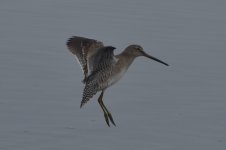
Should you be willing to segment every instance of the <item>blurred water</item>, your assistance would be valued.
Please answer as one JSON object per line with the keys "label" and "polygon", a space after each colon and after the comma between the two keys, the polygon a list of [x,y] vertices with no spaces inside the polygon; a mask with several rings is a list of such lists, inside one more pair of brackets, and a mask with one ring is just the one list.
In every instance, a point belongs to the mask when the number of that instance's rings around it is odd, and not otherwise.
{"label": "blurred water", "polygon": [[[226,103],[225,99],[226,79],[225,63],[226,51],[226,1],[212,1],[208,0],[186,1],[173,0],[169,1],[145,0],[137,1],[97,0],[93,1],[89,0],[76,1],[68,0],[63,1],[57,0],[31,0],[9,1],[0,1],[0,17],[1,21],[0,34],[0,127],[0,149],[4,150],[49,149],[99,149],[170,149],[174,150],[209,149],[224,150],[226,146]],[[124,78],[105,93],[105,102],[113,114],[117,127],[108,128],[104,121],[103,115],[96,101],[98,95],[81,110],[79,108],[83,87],[82,82],[82,73],[78,64],[65,46],[66,39],[73,35],[78,35],[98,39],[109,45],[117,47],[119,52],[129,44],[135,43],[142,45],[147,52],[171,65],[167,67],[147,59],[139,58],[133,64]]]}

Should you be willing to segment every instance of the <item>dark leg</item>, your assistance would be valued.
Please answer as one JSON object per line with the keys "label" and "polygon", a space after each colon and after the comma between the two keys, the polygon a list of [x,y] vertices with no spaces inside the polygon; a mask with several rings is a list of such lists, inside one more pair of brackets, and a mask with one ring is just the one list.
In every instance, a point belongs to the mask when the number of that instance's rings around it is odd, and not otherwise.
{"label": "dark leg", "polygon": [[111,114],[106,107],[103,102],[103,97],[104,91],[102,91],[100,97],[99,95],[98,101],[104,113],[105,120],[108,126],[110,126],[109,122],[109,118],[111,122],[115,127],[117,125],[115,124],[113,118]]}
{"label": "dark leg", "polygon": [[106,112],[108,117],[113,125],[116,126],[116,124],[114,122],[113,118],[111,114],[106,107],[103,102],[103,100],[100,102],[102,102],[102,106],[103,106]]}
{"label": "dark leg", "polygon": [[102,106],[102,102],[103,94],[104,93],[102,90],[100,97],[99,95],[98,101],[104,113],[105,120],[108,126],[110,127],[109,121],[108,118],[107,113],[103,105]]}

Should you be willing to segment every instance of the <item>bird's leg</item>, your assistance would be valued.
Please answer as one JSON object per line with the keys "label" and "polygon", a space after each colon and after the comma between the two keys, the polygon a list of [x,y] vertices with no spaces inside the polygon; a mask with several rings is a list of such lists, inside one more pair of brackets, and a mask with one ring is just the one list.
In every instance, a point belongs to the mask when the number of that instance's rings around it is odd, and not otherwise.
{"label": "bird's leg", "polygon": [[104,113],[105,118],[106,122],[108,125],[109,126],[110,126],[109,122],[109,118],[111,122],[115,127],[117,125],[115,124],[113,118],[111,114],[106,107],[103,102],[103,96],[104,92],[103,90],[100,96],[99,95],[98,101]]}
{"label": "bird's leg", "polygon": [[110,127],[110,126],[107,113],[103,105],[103,100],[102,102],[104,92],[102,90],[101,94],[98,99],[99,104],[101,107],[104,113],[105,120],[108,126]]}
{"label": "bird's leg", "polygon": [[116,125],[111,114],[106,107],[103,102],[102,100],[102,104],[107,113],[108,117],[113,125],[116,126]]}

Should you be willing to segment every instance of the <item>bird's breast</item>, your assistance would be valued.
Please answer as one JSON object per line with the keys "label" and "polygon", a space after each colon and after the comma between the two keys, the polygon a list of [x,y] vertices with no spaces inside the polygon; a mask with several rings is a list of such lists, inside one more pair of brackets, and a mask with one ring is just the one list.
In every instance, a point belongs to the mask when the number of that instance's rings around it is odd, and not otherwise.
{"label": "bird's breast", "polygon": [[109,78],[108,81],[108,87],[112,85],[121,79],[122,77],[125,73],[127,69],[125,68],[123,68],[119,70],[115,69],[113,69],[112,74]]}

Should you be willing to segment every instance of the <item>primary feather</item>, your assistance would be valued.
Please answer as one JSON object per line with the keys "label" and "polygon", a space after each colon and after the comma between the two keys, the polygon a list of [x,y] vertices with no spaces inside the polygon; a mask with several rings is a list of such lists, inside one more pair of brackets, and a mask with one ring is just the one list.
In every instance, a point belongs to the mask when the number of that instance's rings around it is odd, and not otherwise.
{"label": "primary feather", "polygon": [[112,73],[113,68],[116,63],[116,58],[115,60],[113,51],[115,48],[111,46],[104,46],[103,43],[96,40],[79,37],[75,36],[77,37],[73,37],[68,40],[67,45],[69,49],[72,53],[76,55],[78,61],[81,65],[85,77],[84,78],[83,83],[85,83],[85,87],[83,92],[83,96],[80,107],[81,107],[87,102],[99,91],[104,89],[108,86],[108,82],[107,81],[111,75]]}
{"label": "primary feather", "polygon": [[68,49],[75,55],[79,63],[80,64],[84,74],[84,80],[92,71],[93,65],[92,60],[92,56],[97,52],[99,48],[104,47],[103,43],[99,41],[92,39],[90,39],[82,37],[77,36],[73,36],[68,40],[66,44],[67,44]]}
{"label": "primary feather", "polygon": [[113,51],[116,48],[108,46],[106,47],[104,47],[100,48],[98,52],[94,55],[93,54],[94,59],[93,61],[95,65],[93,65],[93,70],[89,76],[84,80],[85,86],[83,93],[83,97],[81,103],[81,108],[86,102],[90,101],[88,100],[94,96],[98,91],[102,90],[108,86],[108,82],[106,82],[109,78],[111,76],[114,65],[116,63],[114,58]]}

